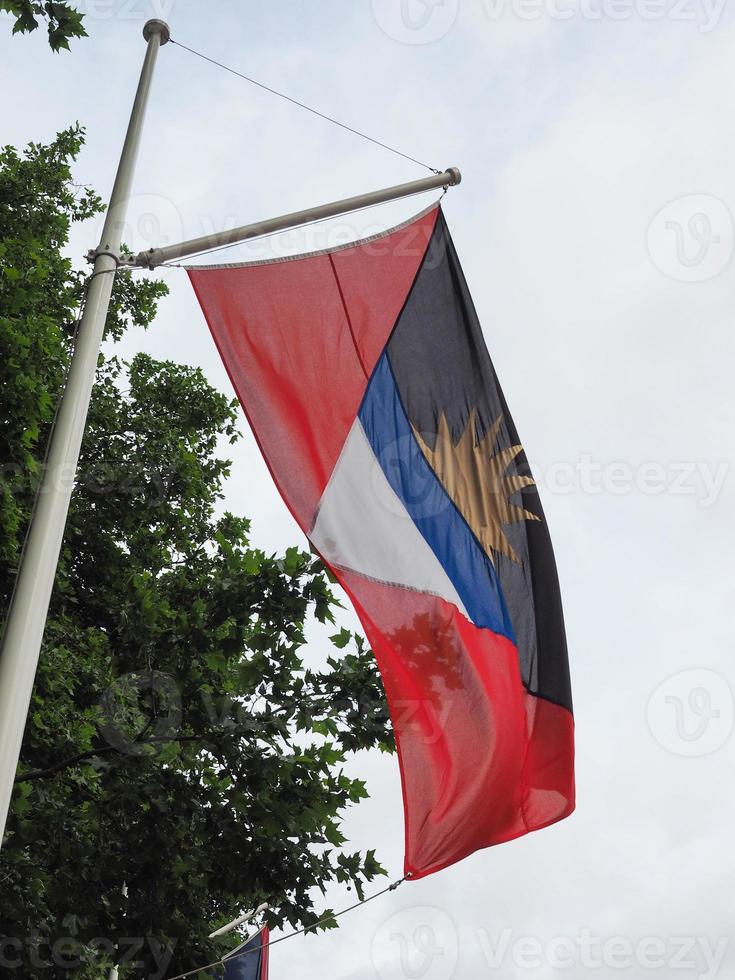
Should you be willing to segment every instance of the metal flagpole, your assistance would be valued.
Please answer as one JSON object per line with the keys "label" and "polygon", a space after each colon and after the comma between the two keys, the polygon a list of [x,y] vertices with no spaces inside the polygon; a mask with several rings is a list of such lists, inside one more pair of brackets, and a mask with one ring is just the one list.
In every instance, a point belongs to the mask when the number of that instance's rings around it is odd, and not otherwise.
{"label": "metal flagpole", "polygon": [[106,217],[67,379],[51,439],[48,456],[7,620],[0,655],[0,843],[4,832],[61,545],[108,310],[146,106],[159,47],[170,39],[169,27],[162,21],[151,19],[142,29],[147,48]]}
{"label": "metal flagpole", "polygon": [[233,920],[209,934],[209,938],[215,938],[226,934],[232,931],[239,926],[254,919],[262,913],[269,910],[269,903],[262,903],[255,909],[239,916]]}
{"label": "metal flagpole", "polygon": [[421,179],[307,209],[179,243],[122,257],[121,264],[143,267],[151,269],[169,261],[227,245],[236,244],[259,236],[289,229],[314,221],[337,216],[366,207],[410,196],[438,188],[457,185],[461,182],[461,174],[458,168],[450,167],[446,171]]}
{"label": "metal flagpole", "polygon": [[[119,980],[119,968],[117,964],[116,964],[111,967],[109,975],[107,980]],[[127,884],[123,882],[122,891],[123,898],[127,898],[128,893]],[[116,943],[115,948],[117,952],[120,949]]]}
{"label": "metal flagpole", "polygon": [[170,30],[164,22],[156,19],[146,22],[143,31],[147,49],[99,245],[88,257],[95,262],[68,376],[52,435],[47,459],[0,648],[0,846],[4,832],[47,614],[66,522],[115,272],[119,266],[152,268],[175,259],[378,204],[461,183],[461,173],[455,166],[429,177],[176,244],[133,255],[120,255],[121,238],[146,106],[159,47],[170,40]]}

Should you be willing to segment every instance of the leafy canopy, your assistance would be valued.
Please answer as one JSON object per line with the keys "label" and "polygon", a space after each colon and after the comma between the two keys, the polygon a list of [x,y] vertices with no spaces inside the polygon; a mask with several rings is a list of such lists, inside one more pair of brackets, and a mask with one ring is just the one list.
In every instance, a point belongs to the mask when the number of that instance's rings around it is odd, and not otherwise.
{"label": "leafy canopy", "polygon": [[[331,624],[336,603],[319,561],[296,547],[274,556],[250,546],[248,520],[221,510],[222,488],[230,467],[217,448],[238,439],[236,404],[210,386],[199,369],[139,354],[127,362],[114,352],[114,343],[129,328],[148,326],[166,289],[162,282],[118,275],[85,438],[0,864],[0,936],[10,937],[17,977],[98,979],[115,959],[121,959],[120,976],[161,977],[163,960],[169,975],[215,958],[233,945],[233,936],[210,942],[207,934],[245,909],[271,900],[271,925],[310,926],[324,910],[313,908],[310,892],[335,881],[358,890],[382,871],[373,853],[349,852],[340,826],[344,809],[367,795],[364,783],[344,773],[346,754],[376,746],[390,751],[392,742],[376,666],[359,638],[339,629],[324,666],[307,665],[302,657],[308,621]],[[90,189],[74,185],[70,168],[82,145],[83,132],[76,126],[59,134],[54,143],[0,151],[0,601],[7,609],[50,427],[68,361],[84,277],[63,254],[71,224],[100,212],[100,201]],[[134,937],[138,947],[123,954],[123,937]]]}
{"label": "leafy canopy", "polygon": [[83,24],[83,14],[66,2],[55,2],[48,0],[41,2],[34,0],[0,0],[0,10],[11,14],[14,18],[13,33],[28,33],[37,29],[41,23],[46,23],[49,45],[54,52],[69,48],[69,39],[88,36]]}

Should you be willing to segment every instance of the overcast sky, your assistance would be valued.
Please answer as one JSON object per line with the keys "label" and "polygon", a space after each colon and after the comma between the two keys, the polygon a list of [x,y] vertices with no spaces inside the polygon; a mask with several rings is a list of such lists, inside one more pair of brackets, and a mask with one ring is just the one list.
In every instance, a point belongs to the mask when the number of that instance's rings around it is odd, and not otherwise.
{"label": "overcast sky", "polygon": [[[648,977],[735,977],[735,893],[732,854],[734,752],[733,711],[734,400],[735,18],[720,0],[421,0],[217,1],[88,0],[88,38],[54,57],[40,36],[10,39],[7,18],[0,33],[0,62],[4,85],[2,143],[42,141],[78,118],[89,130],[76,176],[108,194],[143,53],[142,25],[149,16],[165,16],[175,37],[437,167],[460,165],[465,179],[443,201],[494,361],[541,489],[559,566],[568,629],[578,741],[578,810],[570,819],[403,888],[346,917],[339,932],[285,942],[271,952],[272,980],[444,980]],[[143,248],[422,176],[426,172],[169,45],[161,51],[135,184],[128,243]],[[172,291],[152,329],[127,337],[124,347],[201,366],[215,386],[231,390],[183,270],[163,271]],[[394,878],[401,876],[403,831],[397,760],[363,756],[351,768],[367,776],[371,799],[348,813],[347,830],[354,847],[374,847]],[[227,507],[253,518],[253,541],[271,552],[302,541],[248,435],[240,445],[228,488]],[[313,249],[383,229],[430,203],[430,195],[222,254],[222,261]],[[75,256],[97,243],[91,225],[74,235]],[[335,909],[351,903],[353,894],[333,888],[327,898]],[[324,641],[315,636],[309,656],[320,657]]]}

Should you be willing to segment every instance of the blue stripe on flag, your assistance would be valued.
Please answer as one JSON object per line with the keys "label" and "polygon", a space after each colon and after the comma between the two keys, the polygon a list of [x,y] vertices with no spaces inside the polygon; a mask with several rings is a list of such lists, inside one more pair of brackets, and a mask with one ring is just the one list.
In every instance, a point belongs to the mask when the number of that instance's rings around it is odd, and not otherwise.
{"label": "blue stripe on flag", "polygon": [[388,481],[448,575],[475,625],[488,628],[515,642],[514,632],[496,571],[494,567],[424,456],[412,431],[398,392],[388,358],[385,352],[377,364],[359,412],[359,418],[376,457]]}
{"label": "blue stripe on flag", "polygon": [[263,952],[262,948],[263,942],[263,931],[261,930],[257,935],[229,955],[235,958],[223,960],[225,970],[223,980],[261,980],[262,974],[261,968]]}

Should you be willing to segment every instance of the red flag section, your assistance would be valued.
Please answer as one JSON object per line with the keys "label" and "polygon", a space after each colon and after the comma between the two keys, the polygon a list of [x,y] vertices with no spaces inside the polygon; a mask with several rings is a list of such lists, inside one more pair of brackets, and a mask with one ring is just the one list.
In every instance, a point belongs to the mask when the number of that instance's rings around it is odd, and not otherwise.
{"label": "red flag section", "polygon": [[427,247],[437,214],[435,209],[400,230],[353,247],[299,258],[247,265],[189,269],[189,275],[228,373],[280,492],[302,529],[308,532],[317,505],[353,423],[371,373],[400,312]]}

